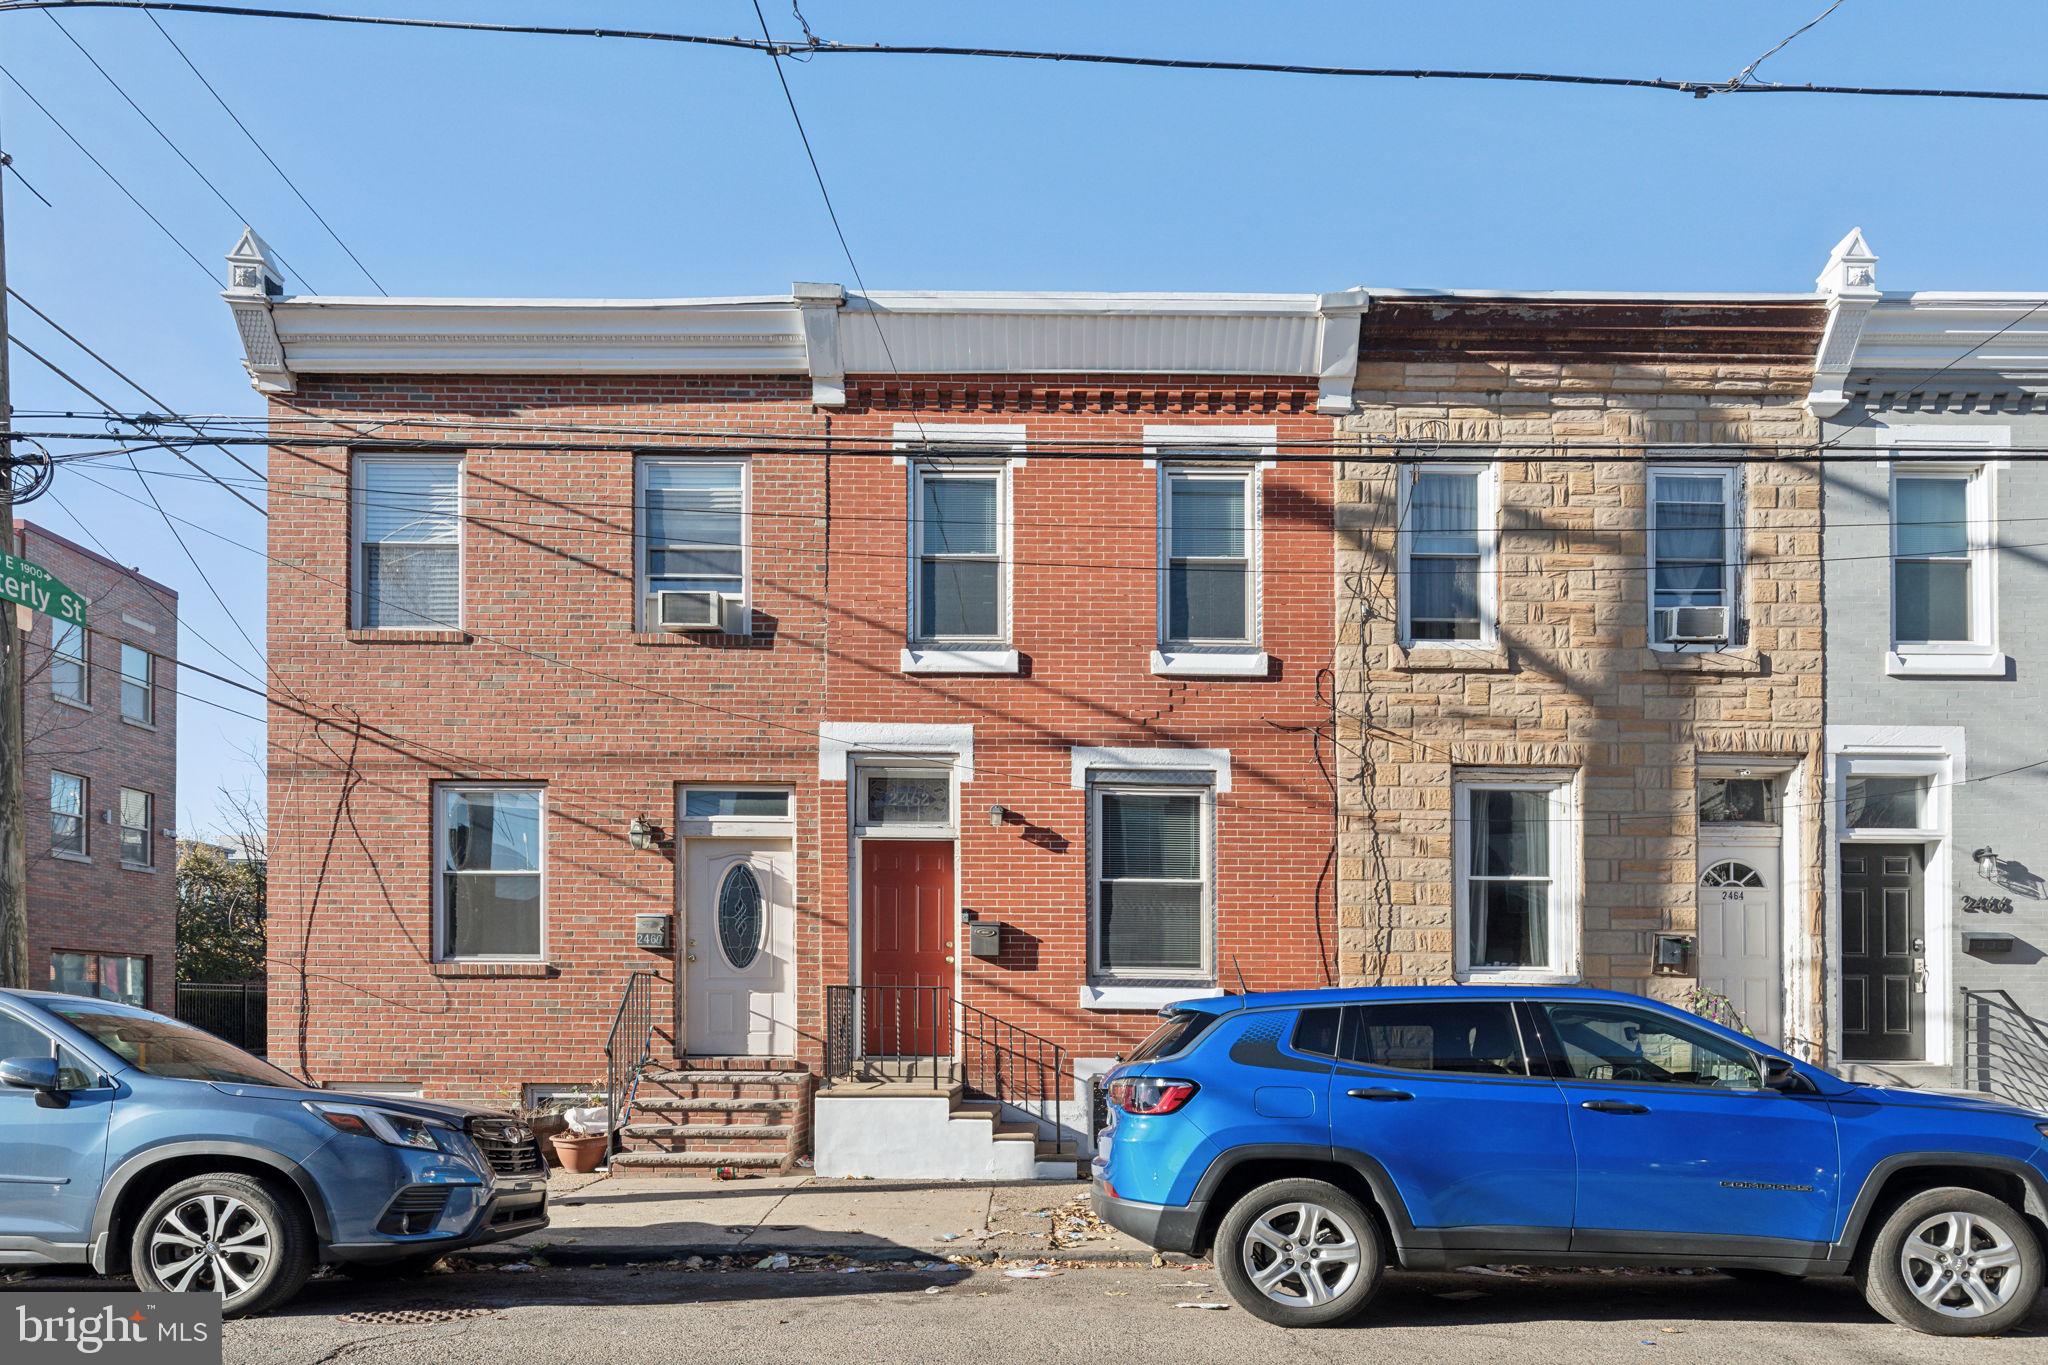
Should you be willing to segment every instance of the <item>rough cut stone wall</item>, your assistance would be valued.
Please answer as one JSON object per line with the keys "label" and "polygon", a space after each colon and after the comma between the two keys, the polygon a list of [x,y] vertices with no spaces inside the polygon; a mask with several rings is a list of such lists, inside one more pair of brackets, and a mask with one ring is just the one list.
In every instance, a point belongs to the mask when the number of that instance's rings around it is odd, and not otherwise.
{"label": "rough cut stone wall", "polygon": [[[1341,465],[1336,490],[1342,782],[1339,947],[1343,980],[1355,984],[1449,981],[1454,976],[1452,776],[1461,767],[1568,769],[1576,774],[1580,829],[1583,982],[1674,999],[1693,979],[1652,974],[1654,934],[1694,930],[1696,764],[1704,757],[1751,755],[1797,760],[1791,804],[1818,800],[1822,713],[1819,485],[1813,465],[1791,457],[1745,465],[1741,482],[1746,636],[1736,649],[1683,657],[1647,648],[1644,442],[1775,443],[1811,440],[1806,369],[1791,365],[1376,361],[1369,354],[1357,377],[1358,413],[1342,425],[1360,440],[1360,458]],[[1498,648],[1488,653],[1401,648],[1397,638],[1394,449],[1379,442],[1507,440],[1620,443],[1607,459],[1512,459],[1499,468]],[[1792,811],[1805,878],[1783,890],[1802,910],[1808,933],[1785,949],[1818,982],[1820,820],[1815,808]],[[1787,1036],[1805,1039],[1818,1028],[1810,1001],[1786,1000]],[[1450,448],[1402,457],[1474,460],[1485,456]]]}

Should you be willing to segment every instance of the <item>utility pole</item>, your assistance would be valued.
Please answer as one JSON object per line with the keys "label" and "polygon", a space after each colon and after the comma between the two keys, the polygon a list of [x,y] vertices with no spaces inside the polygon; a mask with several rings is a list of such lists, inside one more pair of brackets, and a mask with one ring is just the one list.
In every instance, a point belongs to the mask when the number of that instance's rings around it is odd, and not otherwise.
{"label": "utility pole", "polygon": [[[26,988],[29,984],[25,831],[23,805],[24,741],[23,718],[23,640],[12,605],[0,602],[0,988]],[[0,151],[0,523],[4,523],[7,551],[14,550],[12,491],[11,392],[9,384],[4,200],[8,155]]]}

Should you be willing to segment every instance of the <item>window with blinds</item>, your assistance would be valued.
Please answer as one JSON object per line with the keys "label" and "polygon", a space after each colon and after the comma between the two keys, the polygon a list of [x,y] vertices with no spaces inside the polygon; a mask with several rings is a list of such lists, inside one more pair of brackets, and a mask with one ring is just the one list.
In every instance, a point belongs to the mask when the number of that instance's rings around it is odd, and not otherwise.
{"label": "window with blinds", "polygon": [[1402,471],[1401,574],[1404,643],[1483,643],[1491,640],[1494,628],[1491,580],[1495,537],[1491,471],[1480,465],[1443,466],[1410,466]]}
{"label": "window with blinds", "polygon": [[1206,788],[1106,785],[1094,789],[1095,810],[1091,828],[1094,869],[1094,969],[1099,977],[1131,979],[1206,979],[1210,974],[1211,908],[1213,902],[1208,853],[1208,792]]}
{"label": "window with blinds", "polygon": [[1241,645],[1254,643],[1252,517],[1255,501],[1252,470],[1187,468],[1166,470],[1162,643],[1168,644]]}
{"label": "window with blinds", "polygon": [[361,456],[355,462],[355,524],[358,547],[355,568],[356,625],[368,629],[453,629],[461,625],[459,457]]}
{"label": "window with blinds", "polygon": [[743,461],[647,458],[639,462],[640,504],[641,598],[662,590],[716,592],[738,600],[746,595],[745,495],[747,469]]}

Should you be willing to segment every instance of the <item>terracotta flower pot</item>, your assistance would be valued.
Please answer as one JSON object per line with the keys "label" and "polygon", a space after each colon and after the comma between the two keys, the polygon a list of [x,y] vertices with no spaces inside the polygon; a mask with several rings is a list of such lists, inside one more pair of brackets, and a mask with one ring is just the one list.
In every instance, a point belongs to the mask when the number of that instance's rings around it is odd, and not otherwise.
{"label": "terracotta flower pot", "polygon": [[567,1132],[552,1137],[551,1144],[563,1170],[570,1173],[586,1173],[594,1171],[603,1162],[608,1144],[608,1135],[601,1133],[581,1135]]}

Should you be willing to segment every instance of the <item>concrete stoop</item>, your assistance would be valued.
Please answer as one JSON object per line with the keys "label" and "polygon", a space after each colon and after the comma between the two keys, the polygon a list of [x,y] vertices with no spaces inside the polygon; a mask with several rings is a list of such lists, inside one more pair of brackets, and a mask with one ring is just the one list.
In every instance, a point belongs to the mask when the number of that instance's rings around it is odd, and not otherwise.
{"label": "concrete stoop", "polygon": [[962,1086],[876,1080],[837,1082],[819,1091],[815,1101],[814,1142],[816,1174],[823,1177],[983,1181],[1076,1180],[1080,1161],[1073,1144],[1045,1140],[1035,1122],[1007,1120],[1000,1104],[992,1101],[962,1101]]}
{"label": "concrete stoop", "polygon": [[723,1167],[741,1175],[788,1175],[808,1152],[813,1076],[800,1062],[788,1057],[685,1057],[670,1066],[650,1067],[642,1072],[626,1125],[621,1130],[622,1149],[612,1157],[611,1170],[616,1175],[715,1176]]}

